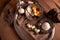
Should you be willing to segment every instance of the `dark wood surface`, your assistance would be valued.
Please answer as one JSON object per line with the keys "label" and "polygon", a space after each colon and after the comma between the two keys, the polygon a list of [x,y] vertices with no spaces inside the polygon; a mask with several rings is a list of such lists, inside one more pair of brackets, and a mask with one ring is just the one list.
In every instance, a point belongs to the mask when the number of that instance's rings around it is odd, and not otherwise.
{"label": "dark wood surface", "polygon": [[0,17],[0,33],[2,40],[20,40],[16,34],[16,33],[13,28],[12,28],[4,21],[2,17]]}
{"label": "dark wood surface", "polygon": [[0,0],[0,15],[2,11],[7,3],[9,3],[10,0]]}

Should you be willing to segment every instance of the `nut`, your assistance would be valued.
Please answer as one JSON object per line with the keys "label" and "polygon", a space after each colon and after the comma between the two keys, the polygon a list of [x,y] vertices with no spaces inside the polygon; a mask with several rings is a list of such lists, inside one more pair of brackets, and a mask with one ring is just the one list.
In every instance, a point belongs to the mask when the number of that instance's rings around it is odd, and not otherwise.
{"label": "nut", "polygon": [[40,31],[41,30],[36,28],[34,29],[35,33],[39,33]]}
{"label": "nut", "polygon": [[34,27],[36,26],[32,26],[32,29],[36,28]]}
{"label": "nut", "polygon": [[32,28],[32,25],[28,24],[27,25],[28,28]]}

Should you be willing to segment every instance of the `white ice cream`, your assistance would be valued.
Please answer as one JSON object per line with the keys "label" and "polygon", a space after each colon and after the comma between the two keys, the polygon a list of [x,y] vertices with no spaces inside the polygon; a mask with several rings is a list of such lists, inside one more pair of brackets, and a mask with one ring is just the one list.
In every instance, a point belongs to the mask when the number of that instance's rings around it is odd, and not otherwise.
{"label": "white ice cream", "polygon": [[50,28],[50,24],[47,22],[45,22],[44,24],[43,22],[42,29],[47,30],[51,29]]}
{"label": "white ice cream", "polygon": [[25,13],[24,12],[24,9],[22,8],[21,8],[17,11],[21,14]]}

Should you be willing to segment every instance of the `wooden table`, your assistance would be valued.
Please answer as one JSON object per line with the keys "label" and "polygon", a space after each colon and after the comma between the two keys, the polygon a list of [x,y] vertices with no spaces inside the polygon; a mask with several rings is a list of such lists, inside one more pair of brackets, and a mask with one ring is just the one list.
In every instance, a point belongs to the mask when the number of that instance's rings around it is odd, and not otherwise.
{"label": "wooden table", "polygon": [[[5,22],[2,15],[0,17],[0,35],[2,39],[3,40],[21,40],[16,33],[14,29],[14,28],[9,26],[8,23]],[[55,27],[56,29],[55,33],[54,40],[60,40],[60,23],[55,23]],[[9,2],[10,4],[14,9],[15,6],[14,5],[16,4],[14,0],[12,0]],[[60,2],[59,4],[57,0],[54,0],[59,6]],[[2,5],[1,7],[0,5],[0,9],[1,11],[4,5]],[[47,7],[49,9],[44,8],[47,10],[49,10],[51,9]],[[4,3],[0,1],[0,4]],[[49,0],[45,0],[47,1]],[[5,4],[5,1],[4,2]],[[40,2],[40,1],[39,0],[39,2]],[[42,2],[41,1],[41,3],[42,3]],[[43,6],[43,5],[42,4],[42,6]],[[46,6],[46,5],[45,4],[45,6]]]}

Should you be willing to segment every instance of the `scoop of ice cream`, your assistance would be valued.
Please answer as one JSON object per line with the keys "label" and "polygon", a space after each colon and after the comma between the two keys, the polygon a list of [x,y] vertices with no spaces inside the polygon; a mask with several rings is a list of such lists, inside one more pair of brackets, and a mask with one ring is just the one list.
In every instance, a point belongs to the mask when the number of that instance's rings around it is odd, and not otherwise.
{"label": "scoop of ice cream", "polygon": [[50,24],[47,22],[45,22],[44,24],[43,22],[42,29],[47,30],[51,29],[50,28]]}
{"label": "scoop of ice cream", "polygon": [[25,13],[24,12],[24,9],[22,8],[21,8],[17,11],[21,14]]}

